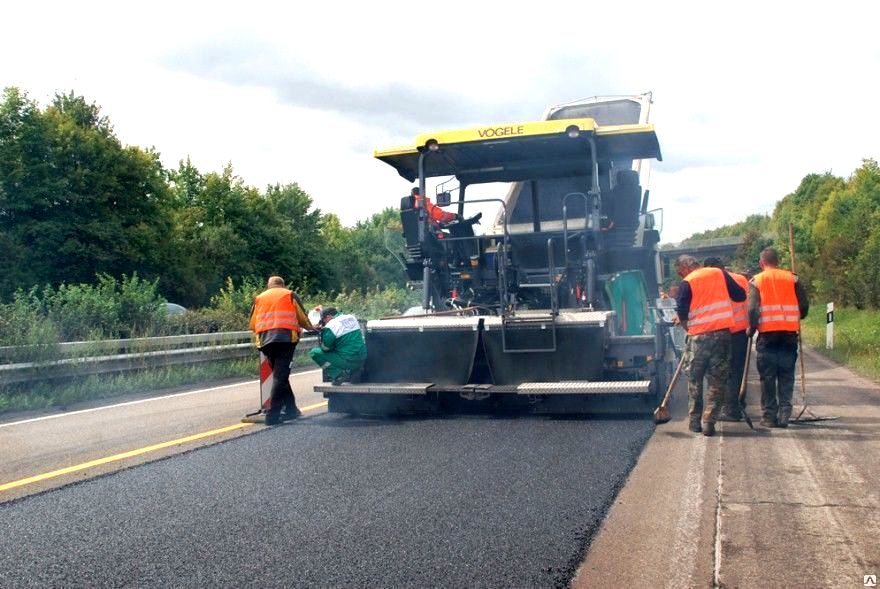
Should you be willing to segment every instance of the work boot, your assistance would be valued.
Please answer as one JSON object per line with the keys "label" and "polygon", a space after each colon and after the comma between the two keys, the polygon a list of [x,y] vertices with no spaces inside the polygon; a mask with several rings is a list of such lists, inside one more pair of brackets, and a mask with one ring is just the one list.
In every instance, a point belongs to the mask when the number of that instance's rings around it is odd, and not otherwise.
{"label": "work boot", "polygon": [[279,411],[273,411],[269,410],[265,415],[265,424],[268,426],[272,426],[277,425],[281,423],[281,416]]}
{"label": "work boot", "polygon": [[347,384],[351,384],[351,372],[348,370],[343,370],[333,379],[332,384],[337,386]]}
{"label": "work boot", "polygon": [[761,426],[769,428],[773,428],[778,427],[777,420],[774,418],[765,416],[761,418],[760,423]]}
{"label": "work boot", "polygon": [[712,437],[715,433],[715,424],[708,422],[702,422],[702,434],[707,437]]}
{"label": "work boot", "polygon": [[787,428],[790,420],[790,416],[791,412],[789,411],[780,411],[779,414],[776,427],[783,428]]}
{"label": "work boot", "polygon": [[280,417],[281,421],[289,421],[294,420],[298,418],[302,415],[301,411],[295,406],[286,408],[281,412]]}
{"label": "work boot", "polygon": [[742,415],[740,409],[725,409],[720,413],[718,420],[726,422],[738,422],[743,420]]}
{"label": "work boot", "polygon": [[696,433],[700,433],[702,430],[701,425],[699,420],[691,420],[689,424],[689,431]]}

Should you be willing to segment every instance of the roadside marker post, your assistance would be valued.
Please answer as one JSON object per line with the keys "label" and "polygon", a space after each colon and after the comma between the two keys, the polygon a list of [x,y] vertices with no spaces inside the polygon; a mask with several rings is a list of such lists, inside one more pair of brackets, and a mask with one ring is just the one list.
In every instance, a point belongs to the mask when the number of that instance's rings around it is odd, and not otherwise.
{"label": "roadside marker post", "polygon": [[826,349],[832,350],[834,340],[833,336],[834,328],[834,302],[829,302],[826,307]]}
{"label": "roadside marker post", "polygon": [[260,409],[254,412],[246,414],[242,421],[246,423],[262,423],[262,416],[268,411],[271,401],[271,392],[274,381],[273,370],[267,356],[260,350],[259,357],[259,376],[260,398]]}
{"label": "roadside marker post", "polygon": [[260,404],[261,408],[264,412],[268,410],[270,406],[271,391],[274,383],[274,379],[272,367],[267,357],[260,351]]}

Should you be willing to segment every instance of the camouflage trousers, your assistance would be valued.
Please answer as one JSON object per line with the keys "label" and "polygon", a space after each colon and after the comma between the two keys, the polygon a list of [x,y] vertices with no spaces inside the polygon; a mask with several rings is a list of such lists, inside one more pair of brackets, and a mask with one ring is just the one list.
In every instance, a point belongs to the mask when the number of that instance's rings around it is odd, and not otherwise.
{"label": "camouflage trousers", "polygon": [[[689,414],[691,422],[716,423],[725,395],[729,395],[731,336],[729,330],[719,330],[689,337],[685,362],[688,378]],[[708,381],[708,392],[706,396],[704,409],[703,386],[704,376]]]}

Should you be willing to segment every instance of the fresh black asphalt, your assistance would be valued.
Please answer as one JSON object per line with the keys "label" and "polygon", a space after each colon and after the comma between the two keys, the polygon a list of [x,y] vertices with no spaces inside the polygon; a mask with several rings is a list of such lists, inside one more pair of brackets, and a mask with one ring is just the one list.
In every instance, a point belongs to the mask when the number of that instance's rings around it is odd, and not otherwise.
{"label": "fresh black asphalt", "polygon": [[565,585],[652,430],[654,425],[647,419],[558,419],[542,417],[461,417],[377,420],[321,415],[41,494],[0,505],[0,587],[339,587],[548,587]]}

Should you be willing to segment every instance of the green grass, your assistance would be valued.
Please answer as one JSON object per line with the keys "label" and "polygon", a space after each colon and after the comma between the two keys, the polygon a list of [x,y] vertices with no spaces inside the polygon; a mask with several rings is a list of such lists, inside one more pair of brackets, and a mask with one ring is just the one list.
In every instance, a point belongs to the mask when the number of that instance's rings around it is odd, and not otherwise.
{"label": "green grass", "polygon": [[810,313],[803,324],[803,337],[806,343],[821,353],[843,364],[872,379],[880,380],[880,310],[861,310],[850,308],[836,308],[834,314],[834,350],[825,349],[826,320],[824,303],[811,308]]}

